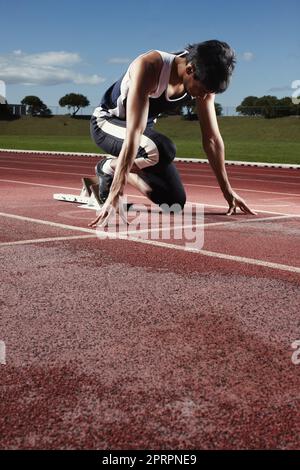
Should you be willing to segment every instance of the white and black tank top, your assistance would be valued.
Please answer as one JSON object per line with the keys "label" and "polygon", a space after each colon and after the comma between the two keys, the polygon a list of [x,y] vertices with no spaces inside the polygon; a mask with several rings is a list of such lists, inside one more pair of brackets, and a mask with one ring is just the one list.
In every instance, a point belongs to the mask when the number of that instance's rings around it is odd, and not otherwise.
{"label": "white and black tank top", "polygon": [[[157,88],[153,94],[149,95],[149,104],[148,123],[153,121],[159,114],[171,112],[173,110],[180,104],[184,105],[191,97],[186,93],[182,96],[176,99],[170,99],[167,94],[172,64],[176,56],[184,56],[189,52],[185,51],[177,53],[169,53],[156,50],[161,56],[163,61],[163,65],[161,71]],[[130,85],[130,69],[132,64],[131,62],[125,74],[107,90],[103,96],[99,106],[94,109],[93,116],[98,118],[107,117],[116,117],[122,120],[126,120],[126,102]]]}

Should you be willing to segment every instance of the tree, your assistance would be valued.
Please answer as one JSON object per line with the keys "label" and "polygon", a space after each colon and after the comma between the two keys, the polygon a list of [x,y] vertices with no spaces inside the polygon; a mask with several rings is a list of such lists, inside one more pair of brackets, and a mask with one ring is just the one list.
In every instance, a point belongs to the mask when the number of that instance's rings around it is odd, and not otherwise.
{"label": "tree", "polygon": [[[185,120],[198,120],[198,116],[196,108],[196,101],[190,97],[186,101],[184,105],[181,105],[181,114]],[[222,106],[221,104],[217,103],[215,103],[215,108],[216,114],[217,116],[221,116],[223,111]]]}
{"label": "tree", "polygon": [[253,96],[249,96],[245,98],[244,99],[241,104],[236,109],[237,112],[243,115],[250,116],[254,116],[260,114],[260,112],[259,107],[258,109],[256,105],[258,98],[259,97]]}
{"label": "tree", "polygon": [[31,116],[50,116],[52,113],[50,109],[46,106],[40,98],[36,96],[30,95],[22,99],[21,104],[28,106],[27,111]]}
{"label": "tree", "polygon": [[183,118],[183,119],[190,120],[196,120],[198,117],[196,111],[196,103],[194,99],[192,97],[188,96],[181,105],[181,114]]}
{"label": "tree", "polygon": [[256,103],[258,107],[259,107],[261,111],[260,113],[266,118],[273,118],[278,117],[276,108],[278,105],[278,97],[269,95],[265,95],[260,98],[259,97]]}
{"label": "tree", "polygon": [[286,97],[279,99],[275,96],[269,95],[265,95],[261,97],[248,96],[242,101],[241,105],[236,108],[236,111],[243,115],[254,116],[260,115],[266,118],[274,118],[295,115],[299,115],[300,106],[293,104],[290,97]]}
{"label": "tree", "polygon": [[216,115],[218,116],[222,116],[223,112],[223,109],[221,104],[219,103],[215,103],[215,107]]}
{"label": "tree", "polygon": [[60,97],[59,104],[62,108],[63,107],[67,106],[69,110],[73,107],[73,111],[72,115],[73,117],[78,113],[79,109],[84,107],[89,106],[90,102],[89,101],[85,96],[80,94],[70,93],[61,98]]}
{"label": "tree", "polygon": [[286,116],[295,115],[299,114],[299,105],[294,105],[290,97],[285,97],[278,100],[277,109],[276,108],[277,113],[277,117],[281,117]]}

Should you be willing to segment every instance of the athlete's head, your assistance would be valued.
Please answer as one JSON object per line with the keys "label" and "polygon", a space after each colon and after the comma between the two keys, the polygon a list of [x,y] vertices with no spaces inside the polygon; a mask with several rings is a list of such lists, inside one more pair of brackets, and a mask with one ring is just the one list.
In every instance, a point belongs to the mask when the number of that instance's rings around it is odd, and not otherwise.
{"label": "athlete's head", "polygon": [[234,51],[227,43],[216,40],[211,40],[203,42],[189,45],[186,48],[188,55],[186,56],[187,64],[192,64],[193,68],[193,75],[194,79],[200,81],[204,88],[211,93],[222,93],[227,89],[236,63],[236,56]]}

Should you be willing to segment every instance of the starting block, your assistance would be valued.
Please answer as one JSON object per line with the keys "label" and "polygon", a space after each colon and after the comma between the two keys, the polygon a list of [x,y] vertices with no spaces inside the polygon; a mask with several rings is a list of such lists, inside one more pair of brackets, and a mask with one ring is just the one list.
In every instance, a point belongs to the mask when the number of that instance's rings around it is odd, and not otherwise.
{"label": "starting block", "polygon": [[99,200],[98,194],[98,190],[99,186],[97,177],[82,177],[82,181],[83,185],[81,192],[79,195],[70,194],[58,193],[53,194],[53,199],[66,202],[74,203],[78,203],[81,205],[77,207],[97,210],[101,209],[102,205]]}

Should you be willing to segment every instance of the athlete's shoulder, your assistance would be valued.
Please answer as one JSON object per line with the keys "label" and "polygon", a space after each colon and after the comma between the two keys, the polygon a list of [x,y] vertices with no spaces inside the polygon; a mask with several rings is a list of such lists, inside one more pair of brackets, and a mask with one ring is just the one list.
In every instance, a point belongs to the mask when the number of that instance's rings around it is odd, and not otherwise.
{"label": "athlete's shoulder", "polygon": [[133,64],[137,63],[148,64],[155,67],[156,66],[163,63],[163,61],[162,54],[157,50],[151,50],[149,51],[144,53],[138,56],[133,62]]}
{"label": "athlete's shoulder", "polygon": [[131,63],[128,71],[130,80],[146,81],[152,90],[155,85],[157,84],[161,70],[163,66],[163,61],[161,56],[158,51],[152,50],[140,55]]}

